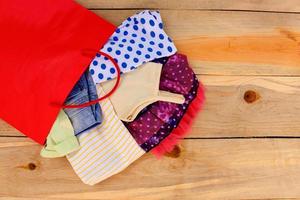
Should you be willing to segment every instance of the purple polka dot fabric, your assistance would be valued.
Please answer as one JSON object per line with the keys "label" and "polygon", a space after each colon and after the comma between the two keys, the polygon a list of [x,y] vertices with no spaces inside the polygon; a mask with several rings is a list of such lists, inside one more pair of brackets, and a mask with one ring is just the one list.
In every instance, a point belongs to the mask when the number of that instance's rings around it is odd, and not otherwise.
{"label": "purple polka dot fabric", "polygon": [[[143,64],[143,63],[151,61],[155,59],[173,55],[177,50],[173,42],[165,32],[163,29],[163,23],[159,11],[153,11],[145,10],[130,17],[121,24],[100,51],[108,54],[113,57],[120,67],[122,73],[130,72]],[[117,73],[112,63],[105,57],[98,54],[93,60],[90,65],[90,72],[95,83],[100,83],[116,77]]]}
{"label": "purple polka dot fabric", "polygon": [[[185,103],[181,104],[177,104],[160,101],[152,104],[143,110],[133,122],[125,123],[126,126],[139,145],[147,152],[154,148],[156,146],[170,134],[174,128],[176,128],[188,108],[189,104],[194,100],[197,95],[197,90],[199,86],[199,83],[193,71],[189,66],[186,55],[176,54],[167,59],[167,60],[163,67],[160,82],[160,89],[167,91],[184,95],[185,99]],[[166,59],[156,60],[156,62],[164,62]]]}

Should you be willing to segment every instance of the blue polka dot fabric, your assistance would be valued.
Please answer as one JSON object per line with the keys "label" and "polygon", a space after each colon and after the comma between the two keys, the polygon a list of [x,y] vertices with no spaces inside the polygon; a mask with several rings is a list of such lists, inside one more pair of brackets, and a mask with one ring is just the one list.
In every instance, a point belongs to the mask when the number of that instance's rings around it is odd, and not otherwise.
{"label": "blue polka dot fabric", "polygon": [[[101,51],[106,53],[113,57],[119,65],[121,69],[121,73],[129,72],[135,69],[145,63],[156,59],[169,56],[175,54],[177,50],[174,44],[163,29],[163,24],[159,11],[153,11],[145,10],[134,15],[123,22],[116,30],[109,40],[104,46]],[[90,71],[95,83],[100,83],[116,77],[117,73],[112,63],[108,59],[98,54],[91,63],[90,66]]]}

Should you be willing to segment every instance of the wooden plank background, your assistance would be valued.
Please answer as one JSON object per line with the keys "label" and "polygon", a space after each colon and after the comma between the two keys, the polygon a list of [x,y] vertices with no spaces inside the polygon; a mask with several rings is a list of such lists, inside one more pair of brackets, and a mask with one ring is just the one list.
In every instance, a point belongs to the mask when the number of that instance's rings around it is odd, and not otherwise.
{"label": "wooden plank background", "polygon": [[161,0],[79,0],[78,2],[94,12],[117,25],[140,9],[160,9],[167,33],[174,39],[179,51],[188,55],[190,62],[206,89],[207,103],[194,124],[190,135],[183,139],[182,144],[170,154],[159,160],[149,154],[144,156],[121,173],[93,187],[84,185],[72,170],[66,159],[44,159],[39,156],[40,147],[1,120],[0,125],[0,199],[155,199],[300,199],[300,193],[300,2],[296,0],[230,0],[226,1],[212,0],[187,0],[183,1]]}

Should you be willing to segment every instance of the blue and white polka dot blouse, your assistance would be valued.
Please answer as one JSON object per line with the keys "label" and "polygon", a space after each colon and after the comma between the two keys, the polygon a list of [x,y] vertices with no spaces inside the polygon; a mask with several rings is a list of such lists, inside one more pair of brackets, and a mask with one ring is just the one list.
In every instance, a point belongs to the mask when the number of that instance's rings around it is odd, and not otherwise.
{"label": "blue and white polka dot blouse", "polygon": [[[134,15],[123,22],[109,39],[108,41],[100,51],[107,53],[115,59],[119,65],[122,73],[130,72],[146,62],[148,62],[158,58],[169,56],[174,54],[177,50],[173,42],[164,31],[161,17],[159,11],[153,11],[145,10]],[[116,77],[117,75],[116,71],[113,65],[108,59],[98,54],[91,63],[90,66],[90,72],[95,83],[100,83]]]}

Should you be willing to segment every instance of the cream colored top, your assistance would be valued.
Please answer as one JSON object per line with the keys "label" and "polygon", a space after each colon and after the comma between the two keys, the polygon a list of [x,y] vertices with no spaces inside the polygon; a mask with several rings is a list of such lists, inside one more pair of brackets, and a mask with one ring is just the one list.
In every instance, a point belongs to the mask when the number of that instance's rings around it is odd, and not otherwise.
{"label": "cream colored top", "polygon": [[[121,120],[129,122],[134,120],[141,110],[147,106],[157,101],[164,101],[181,104],[185,102],[184,96],[182,95],[159,90],[160,77],[162,68],[161,64],[151,62],[147,62],[149,63],[144,64],[135,70],[129,73],[121,75],[120,85],[114,94],[110,98],[117,115]],[[105,92],[110,91],[114,84],[116,80],[110,80],[112,81],[107,81],[101,84]]]}

